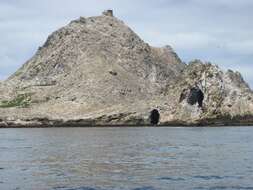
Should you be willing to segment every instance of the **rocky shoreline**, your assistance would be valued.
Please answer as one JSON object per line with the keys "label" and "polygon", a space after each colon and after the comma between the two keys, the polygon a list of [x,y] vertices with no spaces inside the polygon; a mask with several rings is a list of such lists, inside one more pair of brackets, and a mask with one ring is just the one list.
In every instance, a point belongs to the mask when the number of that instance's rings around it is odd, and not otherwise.
{"label": "rocky shoreline", "polygon": [[249,126],[253,126],[253,115],[247,115],[249,116],[231,118],[228,116],[198,121],[193,123],[187,123],[180,121],[171,121],[163,123],[159,123],[159,125],[151,125],[149,121],[143,121],[142,118],[127,121],[122,123],[114,124],[108,123],[110,122],[92,120],[86,119],[65,121],[61,120],[49,120],[46,118],[40,118],[30,120],[22,121],[0,121],[0,127],[3,128],[43,128],[66,127],[230,127]]}

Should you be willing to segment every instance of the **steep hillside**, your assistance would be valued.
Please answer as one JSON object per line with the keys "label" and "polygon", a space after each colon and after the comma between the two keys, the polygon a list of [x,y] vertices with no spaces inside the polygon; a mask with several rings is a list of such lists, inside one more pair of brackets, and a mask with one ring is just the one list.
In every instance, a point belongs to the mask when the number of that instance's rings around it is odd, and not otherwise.
{"label": "steep hillside", "polygon": [[[246,123],[250,123],[253,111],[252,102],[252,93],[240,74],[230,71],[223,73],[218,67],[198,61],[188,65],[184,64],[170,46],[159,48],[152,47],[144,41],[120,20],[114,17],[111,11],[107,11],[101,16],[86,18],[82,17],[74,21],[50,35],[43,46],[39,48],[35,55],[7,80],[0,85],[0,125],[2,126],[81,125],[148,125],[157,119],[162,124],[209,124],[208,119],[212,120],[222,117],[239,117],[239,121],[246,116],[250,118]],[[222,119],[217,119],[222,122]]]}

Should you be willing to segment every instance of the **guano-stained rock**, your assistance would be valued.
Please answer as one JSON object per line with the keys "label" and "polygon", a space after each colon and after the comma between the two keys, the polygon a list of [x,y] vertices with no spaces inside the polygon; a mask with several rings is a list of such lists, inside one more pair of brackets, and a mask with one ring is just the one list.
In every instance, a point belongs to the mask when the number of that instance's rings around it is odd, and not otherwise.
{"label": "guano-stained rock", "polygon": [[[253,95],[251,90],[240,74],[231,70],[224,72],[217,66],[197,60],[185,65],[169,45],[158,49],[146,43],[126,25],[114,16],[112,11],[106,11],[101,16],[85,18],[81,17],[50,35],[43,46],[39,48],[35,55],[29,60],[15,73],[8,79],[0,84],[0,127],[73,126],[120,125],[152,125],[159,121],[159,125],[248,125],[253,124]],[[157,110],[156,117],[151,117],[152,110]]]}

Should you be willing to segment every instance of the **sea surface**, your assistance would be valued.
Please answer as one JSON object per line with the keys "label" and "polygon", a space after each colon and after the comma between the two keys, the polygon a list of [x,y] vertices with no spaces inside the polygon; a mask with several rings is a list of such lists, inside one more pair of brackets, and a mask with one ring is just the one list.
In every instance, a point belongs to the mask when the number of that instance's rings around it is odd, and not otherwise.
{"label": "sea surface", "polygon": [[189,190],[253,190],[253,127],[214,127],[210,128],[51,128],[29,129],[0,129],[0,190]]}

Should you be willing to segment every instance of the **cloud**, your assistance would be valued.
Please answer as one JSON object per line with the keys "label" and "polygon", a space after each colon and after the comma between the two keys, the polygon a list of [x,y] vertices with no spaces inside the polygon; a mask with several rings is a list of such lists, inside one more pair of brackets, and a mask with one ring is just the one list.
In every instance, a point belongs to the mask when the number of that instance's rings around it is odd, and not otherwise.
{"label": "cloud", "polygon": [[155,46],[172,45],[185,62],[198,58],[208,61],[215,62],[223,68],[234,68],[242,72],[246,79],[253,85],[252,73],[248,71],[253,67],[251,62],[253,55],[253,24],[251,21],[253,17],[253,0],[247,0],[236,1],[226,0],[152,0],[148,1],[140,0],[136,1],[130,0],[71,0],[45,0],[41,1],[27,0],[0,0],[0,32],[1,30],[0,47],[0,78],[5,78],[12,73],[34,54],[36,50],[46,39],[50,33],[80,16],[88,16],[99,15],[104,9],[113,8],[116,16],[123,20],[146,41]]}

